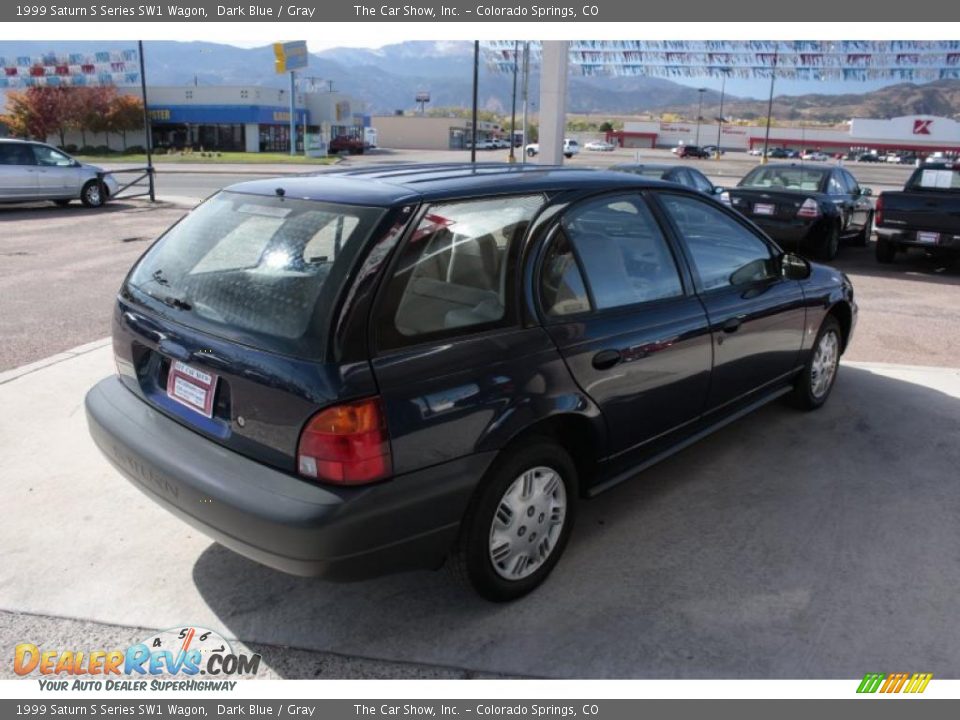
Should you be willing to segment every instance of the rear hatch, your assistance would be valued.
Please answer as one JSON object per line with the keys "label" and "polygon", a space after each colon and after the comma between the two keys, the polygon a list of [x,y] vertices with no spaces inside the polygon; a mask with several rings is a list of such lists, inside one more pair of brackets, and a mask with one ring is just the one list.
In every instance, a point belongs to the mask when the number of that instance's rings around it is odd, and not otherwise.
{"label": "rear hatch", "polygon": [[298,438],[306,422],[320,409],[337,401],[375,394],[374,379],[366,361],[344,368],[330,361],[326,342],[338,303],[354,267],[389,213],[383,209],[222,191],[173,227],[141,258],[124,283],[114,317],[114,348],[119,373],[126,386],[164,414],[210,439],[247,456],[286,471],[295,471]]}
{"label": "rear hatch", "polygon": [[903,192],[882,193],[881,211],[877,223],[885,227],[937,232],[948,234],[960,234],[960,169],[945,167],[919,168],[909,180]]}

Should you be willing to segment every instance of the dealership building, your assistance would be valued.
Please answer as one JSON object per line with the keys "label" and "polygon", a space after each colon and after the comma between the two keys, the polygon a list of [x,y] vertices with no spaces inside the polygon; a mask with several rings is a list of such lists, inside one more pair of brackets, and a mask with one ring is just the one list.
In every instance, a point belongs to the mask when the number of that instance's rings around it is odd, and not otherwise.
{"label": "dealership building", "polygon": [[[289,150],[290,90],[261,86],[180,86],[180,87],[147,87],[147,110],[150,118],[153,148],[173,150],[242,151],[249,152],[285,152]],[[339,135],[360,133],[370,125],[370,116],[363,113],[363,105],[345,94],[337,92],[297,92],[295,103],[295,119],[298,151],[303,151],[303,132],[320,134],[328,139]],[[87,144],[109,144],[120,150],[116,135],[101,143],[103,136],[86,132]],[[127,146],[145,145],[143,130],[126,133]],[[80,146],[84,140],[80,132],[69,132],[65,143]],[[122,92],[140,97],[139,89],[121,88]],[[60,139],[50,137],[51,143]]]}
{"label": "dealership building", "polygon": [[[838,128],[791,126],[770,127],[769,142],[771,146],[798,150],[811,149],[821,150],[827,153],[857,151],[910,151],[920,153],[941,152],[960,153],[960,122],[949,118],[926,115],[914,115],[887,119],[872,119],[856,118]],[[681,144],[720,145],[721,149],[747,151],[765,144],[766,125],[739,125],[725,124],[720,129],[716,123],[701,123],[698,131],[696,122],[637,121],[625,123],[622,131],[607,132],[607,140],[621,147],[634,148],[673,147]]]}

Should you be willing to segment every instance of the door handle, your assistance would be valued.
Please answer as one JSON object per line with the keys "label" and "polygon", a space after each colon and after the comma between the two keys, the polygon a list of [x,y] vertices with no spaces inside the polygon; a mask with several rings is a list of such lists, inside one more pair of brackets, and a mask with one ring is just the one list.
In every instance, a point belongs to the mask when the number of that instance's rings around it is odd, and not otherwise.
{"label": "door handle", "polygon": [[621,353],[617,350],[605,350],[596,354],[592,360],[592,364],[595,369],[600,370],[610,369],[619,363],[622,359]]}
{"label": "door handle", "polygon": [[734,333],[740,328],[744,320],[744,316],[736,316],[725,321],[721,327],[724,333]]}

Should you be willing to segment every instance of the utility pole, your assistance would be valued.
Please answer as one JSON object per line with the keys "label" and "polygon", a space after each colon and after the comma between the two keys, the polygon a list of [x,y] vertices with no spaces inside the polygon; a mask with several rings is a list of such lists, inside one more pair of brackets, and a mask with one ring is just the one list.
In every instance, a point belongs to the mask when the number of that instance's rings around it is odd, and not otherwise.
{"label": "utility pole", "polygon": [[290,70],[290,96],[289,111],[290,115],[289,120],[289,152],[290,156],[296,155],[296,131],[295,108],[296,103],[295,76],[295,71]]}

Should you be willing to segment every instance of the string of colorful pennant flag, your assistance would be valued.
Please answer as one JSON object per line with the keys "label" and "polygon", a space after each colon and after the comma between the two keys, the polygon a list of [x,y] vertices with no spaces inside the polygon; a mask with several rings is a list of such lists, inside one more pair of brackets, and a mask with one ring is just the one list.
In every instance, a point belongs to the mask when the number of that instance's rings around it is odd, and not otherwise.
{"label": "string of colorful pennant flag", "polygon": [[48,53],[38,56],[0,57],[0,89],[17,89],[38,86],[134,86],[140,84],[139,58],[137,49],[102,51],[91,53],[72,53],[64,54]]}
{"label": "string of colorful pennant flag", "polygon": [[[694,77],[769,78],[774,71],[777,78],[815,81],[822,80],[866,81],[875,80],[927,81],[942,79],[960,79],[960,41],[620,41],[572,41],[569,45],[570,72],[581,75],[643,76],[667,78]],[[487,63],[496,72],[513,72],[515,41],[487,41],[482,44]],[[529,44],[531,61],[539,64],[542,49],[537,41]]]}

